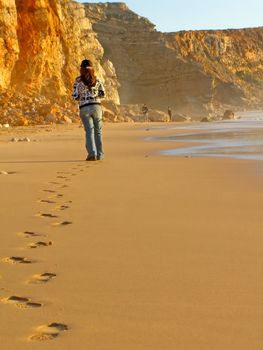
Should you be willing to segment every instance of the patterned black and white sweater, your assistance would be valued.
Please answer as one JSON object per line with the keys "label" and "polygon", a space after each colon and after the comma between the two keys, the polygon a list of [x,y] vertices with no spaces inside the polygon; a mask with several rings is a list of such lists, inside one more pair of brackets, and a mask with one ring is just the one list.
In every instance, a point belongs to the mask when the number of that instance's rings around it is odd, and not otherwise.
{"label": "patterned black and white sweater", "polygon": [[80,76],[78,77],[77,77],[74,84],[73,89],[72,97],[79,102],[79,107],[80,109],[85,106],[95,104],[101,104],[101,102],[100,98],[104,97],[105,95],[105,91],[102,83],[97,77],[96,82],[96,83],[94,87],[90,88],[83,83]]}

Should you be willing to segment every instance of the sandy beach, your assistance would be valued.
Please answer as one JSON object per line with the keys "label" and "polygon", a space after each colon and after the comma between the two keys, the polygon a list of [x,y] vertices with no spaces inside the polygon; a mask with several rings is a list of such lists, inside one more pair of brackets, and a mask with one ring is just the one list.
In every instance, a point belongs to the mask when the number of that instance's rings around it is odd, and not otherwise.
{"label": "sandy beach", "polygon": [[[263,162],[227,159],[161,156],[158,152],[170,147],[169,142],[145,141],[146,137],[169,135],[169,130],[151,130],[147,124],[105,124],[104,131],[106,158],[101,162],[85,162],[84,131],[76,125],[14,130],[0,134],[0,146],[1,236],[0,263],[0,350],[74,350],[260,350],[263,343],[262,323],[263,319],[263,261],[262,246]],[[31,142],[10,142],[11,137],[30,137]]]}

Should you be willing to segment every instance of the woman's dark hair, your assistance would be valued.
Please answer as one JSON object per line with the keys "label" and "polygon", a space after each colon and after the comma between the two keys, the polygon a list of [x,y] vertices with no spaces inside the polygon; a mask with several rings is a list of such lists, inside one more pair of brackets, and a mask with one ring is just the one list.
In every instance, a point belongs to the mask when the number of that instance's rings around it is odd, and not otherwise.
{"label": "woman's dark hair", "polygon": [[93,65],[91,61],[87,59],[84,59],[81,63],[80,67],[83,68],[92,67]]}
{"label": "woman's dark hair", "polygon": [[81,78],[85,85],[89,87],[90,88],[95,86],[96,82],[96,77],[95,72],[93,67],[81,67],[85,69],[85,73],[81,75]]}

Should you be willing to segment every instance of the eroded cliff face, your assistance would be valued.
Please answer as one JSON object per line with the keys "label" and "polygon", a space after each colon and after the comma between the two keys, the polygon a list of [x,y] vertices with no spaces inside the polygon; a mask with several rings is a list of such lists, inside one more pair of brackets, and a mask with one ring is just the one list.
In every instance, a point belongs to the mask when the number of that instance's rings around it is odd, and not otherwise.
{"label": "eroded cliff face", "polygon": [[17,16],[16,5],[14,0],[0,0],[0,65],[1,69],[0,80],[0,90],[5,89],[10,83],[11,78],[11,74],[18,57],[19,49],[16,30],[17,24]]}
{"label": "eroded cliff face", "polygon": [[70,110],[75,114],[76,110],[71,103],[71,90],[74,79],[79,73],[79,66],[82,58],[88,58],[94,61],[99,75],[106,82],[107,99],[113,100],[115,103],[119,103],[116,74],[111,62],[107,59],[103,59],[104,51],[92,28],[90,20],[86,17],[83,5],[69,0],[0,0],[0,12],[1,32],[0,36],[1,58],[0,62],[2,75],[0,85],[2,96],[2,115],[10,119],[10,102],[17,118],[17,113],[32,115],[52,113],[52,106],[49,111],[47,106],[56,104],[55,110],[57,114],[60,106]]}
{"label": "eroded cliff face", "polygon": [[185,59],[197,62],[205,73],[213,78],[212,87],[214,103],[218,103],[238,105],[242,104],[251,105],[263,102],[263,95],[262,91],[263,85],[263,28],[256,28],[252,29],[229,30],[215,31],[195,31],[165,34],[166,46],[173,49],[179,55]]}
{"label": "eroded cliff face", "polygon": [[227,108],[256,108],[263,105],[263,28],[219,31],[195,31],[172,33],[161,33],[156,31],[154,25],[147,19],[139,16],[133,12],[123,3],[80,4],[71,0],[0,0],[0,122],[12,122],[17,119],[21,125],[44,122],[47,115],[50,121],[54,120],[63,121],[63,114],[73,118],[78,116],[77,106],[71,99],[72,82],[79,73],[79,64],[83,58],[89,58],[95,62],[97,72],[105,83],[107,98],[105,106],[114,113],[106,111],[105,115],[113,121],[118,111],[116,104],[139,104],[146,103],[151,109],[160,109],[166,112],[169,105],[174,111],[197,117],[202,117],[210,112],[216,114]]}
{"label": "eroded cliff face", "polygon": [[168,105],[174,110],[198,116],[211,112],[217,113],[226,107],[253,108],[263,104],[262,86],[263,62],[263,28],[221,31],[198,31],[171,33],[161,33],[156,31],[152,23],[129,10],[124,3],[107,3],[105,4],[85,4],[86,14],[93,24],[93,28],[98,34],[98,38],[105,50],[105,54],[114,64],[120,84],[120,95],[122,103],[147,103],[150,107],[166,110]]}

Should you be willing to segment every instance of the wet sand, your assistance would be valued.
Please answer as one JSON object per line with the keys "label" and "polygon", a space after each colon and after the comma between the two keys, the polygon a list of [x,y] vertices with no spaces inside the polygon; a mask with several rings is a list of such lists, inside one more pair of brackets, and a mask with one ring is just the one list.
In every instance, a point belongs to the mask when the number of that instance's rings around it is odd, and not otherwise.
{"label": "wet sand", "polygon": [[8,142],[12,134],[2,133],[0,137],[0,169],[10,174],[0,174],[1,207],[0,292],[0,343],[3,350],[59,349],[128,350],[141,349],[220,350],[224,349],[255,350],[261,349],[263,342],[262,330],[263,312],[262,296],[263,288],[262,222],[263,182],[261,162],[225,159],[172,157],[160,156],[158,150],[171,148],[170,142],[144,141],[144,137],[169,135],[170,130],[149,130],[147,125],[108,124],[104,127],[106,158],[104,162],[85,162],[83,129],[73,126],[45,129],[38,132],[17,131],[18,135],[26,135],[37,142]]}
{"label": "wet sand", "polygon": [[[232,121],[220,121],[209,123],[192,123],[189,125],[176,127],[175,136],[162,137],[156,138],[163,141],[167,140],[177,142],[186,142],[190,144],[195,144],[192,147],[188,145],[186,148],[167,149],[162,151],[162,154],[168,155],[179,156],[190,155],[196,157],[221,157],[237,159],[254,160],[263,161],[263,118],[255,120],[243,117],[245,118]],[[182,134],[179,133],[181,129]]]}

